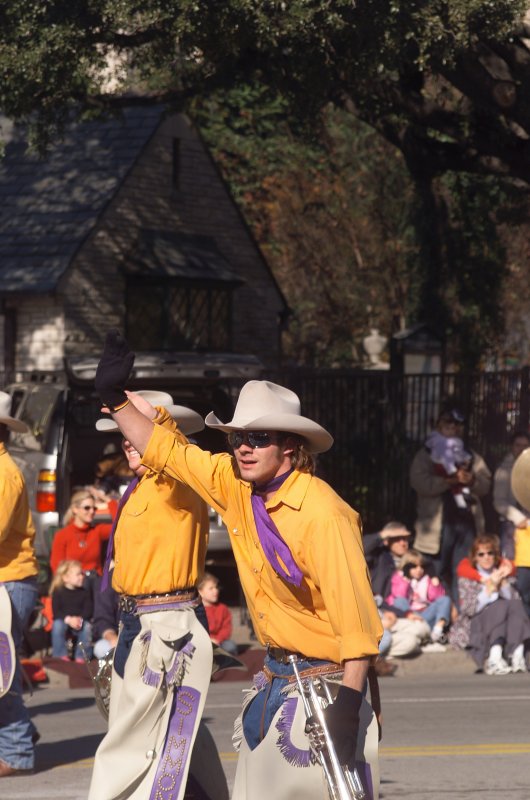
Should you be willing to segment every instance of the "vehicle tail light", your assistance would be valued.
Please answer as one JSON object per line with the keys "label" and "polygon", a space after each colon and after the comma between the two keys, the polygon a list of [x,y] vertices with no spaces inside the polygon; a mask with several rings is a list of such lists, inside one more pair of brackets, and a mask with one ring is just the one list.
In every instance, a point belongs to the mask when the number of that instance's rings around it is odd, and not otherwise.
{"label": "vehicle tail light", "polygon": [[40,470],[38,474],[38,482],[36,496],[36,511],[42,513],[52,511],[56,511],[56,470]]}

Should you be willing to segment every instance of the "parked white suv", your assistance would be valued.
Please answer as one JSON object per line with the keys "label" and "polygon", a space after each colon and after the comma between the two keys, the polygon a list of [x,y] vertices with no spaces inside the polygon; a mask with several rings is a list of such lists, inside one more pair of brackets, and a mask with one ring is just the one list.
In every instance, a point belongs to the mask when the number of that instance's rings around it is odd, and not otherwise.
{"label": "parked white suv", "polygon": [[[94,378],[98,360],[93,357],[66,359],[64,373],[35,373],[30,380],[12,384],[7,387],[13,398],[13,415],[23,420],[29,427],[29,433],[11,433],[9,446],[11,455],[25,474],[36,531],[36,550],[39,558],[47,560],[55,531],[61,527],[73,487],[91,484],[94,479],[94,469],[106,446],[119,441],[119,434],[96,432],[95,423],[100,416],[100,404],[94,389]],[[139,353],[136,357],[130,388],[157,389],[169,392],[175,403],[191,407],[203,416],[212,409],[222,418],[231,419],[234,401],[242,384],[248,380],[261,377],[263,366],[256,357],[229,354],[166,353]],[[208,558],[230,550],[228,534],[218,515],[211,508]],[[225,437],[217,431],[206,429],[193,437],[199,445],[214,452],[226,450]]]}

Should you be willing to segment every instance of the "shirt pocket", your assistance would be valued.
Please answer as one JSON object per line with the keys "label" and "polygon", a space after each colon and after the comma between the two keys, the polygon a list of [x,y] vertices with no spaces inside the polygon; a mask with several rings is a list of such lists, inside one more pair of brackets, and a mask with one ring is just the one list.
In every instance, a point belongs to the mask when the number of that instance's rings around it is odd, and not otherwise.
{"label": "shirt pocket", "polygon": [[122,515],[126,517],[138,517],[146,513],[148,507],[148,503],[145,498],[137,498],[131,497],[127,502],[124,507],[122,511]]}

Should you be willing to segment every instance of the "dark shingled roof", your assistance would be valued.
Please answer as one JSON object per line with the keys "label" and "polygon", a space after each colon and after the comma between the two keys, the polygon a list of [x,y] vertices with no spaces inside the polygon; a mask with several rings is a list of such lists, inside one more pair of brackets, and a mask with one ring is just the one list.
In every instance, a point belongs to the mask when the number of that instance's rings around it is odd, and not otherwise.
{"label": "dark shingled roof", "polygon": [[229,263],[218,249],[215,240],[210,237],[174,232],[141,229],[130,253],[124,261],[123,270],[128,274],[144,277],[157,277],[178,278],[182,280],[215,282],[237,284],[243,283],[241,276],[234,272]]}
{"label": "dark shingled roof", "polygon": [[5,120],[1,122],[1,136],[7,142],[5,156],[0,161],[0,293],[14,292],[37,293],[53,290],[86,237],[93,229],[102,213],[155,131],[161,119],[160,107],[150,108],[126,109],[120,118],[82,123],[68,130],[63,141],[54,146],[44,160],[29,150],[22,130],[13,127]]}

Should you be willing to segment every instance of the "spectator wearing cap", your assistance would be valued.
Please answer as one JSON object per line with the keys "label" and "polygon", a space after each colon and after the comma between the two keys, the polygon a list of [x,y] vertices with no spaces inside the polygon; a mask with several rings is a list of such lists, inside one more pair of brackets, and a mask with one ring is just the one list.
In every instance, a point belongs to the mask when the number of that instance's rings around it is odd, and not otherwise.
{"label": "spectator wearing cap", "polygon": [[[430,559],[433,571],[446,585],[457,603],[456,566],[468,553],[476,535],[484,532],[484,518],[480,498],[487,494],[491,485],[491,474],[483,458],[472,450],[455,445],[464,438],[465,417],[458,409],[447,407],[440,412],[434,431],[428,436],[424,446],[415,454],[410,470],[410,483],[417,496],[417,516],[415,526],[415,548]],[[447,443],[448,458],[445,465],[440,462],[440,443]],[[463,462],[458,461],[458,453],[462,454]],[[451,460],[456,469],[451,469]]]}
{"label": "spectator wearing cap", "polygon": [[398,569],[404,555],[408,552],[411,534],[404,524],[398,521],[391,521],[386,524],[381,531],[362,536],[366,560],[371,574],[372,588],[385,632],[380,647],[380,658],[376,665],[379,675],[387,674],[385,667],[386,662],[385,657],[394,658],[409,656],[419,653],[423,642],[429,639],[429,626],[419,614],[391,605],[385,600],[391,593],[392,576]]}

